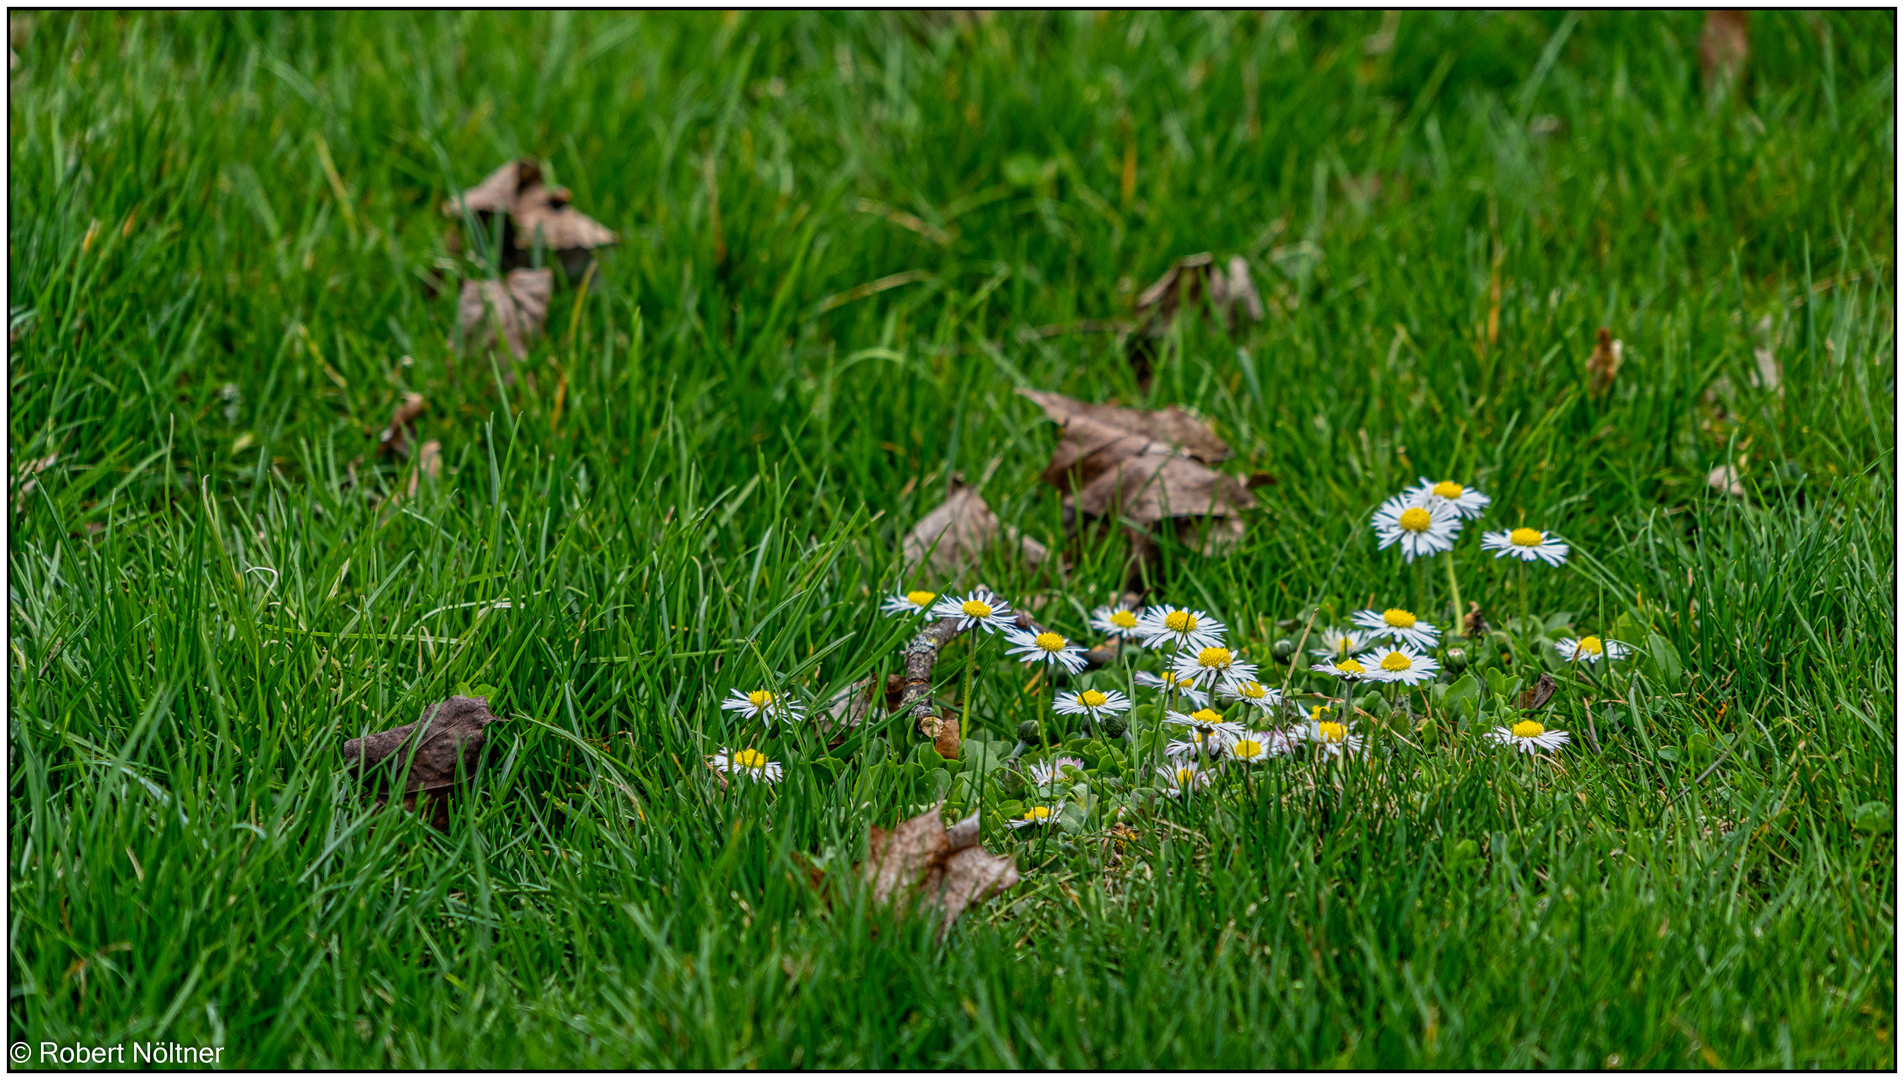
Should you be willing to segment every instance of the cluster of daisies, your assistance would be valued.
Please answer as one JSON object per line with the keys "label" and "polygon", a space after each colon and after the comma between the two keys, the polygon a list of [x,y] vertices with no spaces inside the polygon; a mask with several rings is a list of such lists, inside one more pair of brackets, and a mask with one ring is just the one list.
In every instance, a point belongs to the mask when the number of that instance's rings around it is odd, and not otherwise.
{"label": "cluster of daisies", "polygon": [[[1311,674],[1339,683],[1335,696],[1316,693],[1307,708],[1258,680],[1258,667],[1228,642],[1226,625],[1203,610],[1169,605],[1099,607],[1091,613],[1090,626],[1114,641],[1120,655],[1132,646],[1164,654],[1160,672],[1135,671],[1129,689],[1059,689],[1052,698],[1053,713],[1082,719],[1086,733],[1131,739],[1128,717],[1139,689],[1159,694],[1163,722],[1170,730],[1154,768],[1160,791],[1178,798],[1200,789],[1229,767],[1246,767],[1307,750],[1318,760],[1366,754],[1371,744],[1345,705],[1360,685],[1401,694],[1441,676],[1442,630],[1410,610],[1397,607],[1353,611],[1344,626],[1325,629],[1311,638]],[[1020,618],[1006,599],[981,587],[962,595],[907,590],[887,597],[881,609],[890,615],[953,620],[957,629],[1002,637],[1008,657],[1075,675],[1092,664],[1083,645]],[[1383,503],[1371,521],[1380,550],[1399,545],[1404,561],[1444,554],[1458,612],[1453,550],[1464,524],[1486,513],[1490,497],[1461,483],[1425,479]],[[1482,550],[1556,568],[1567,561],[1569,545],[1546,530],[1521,527],[1482,533]],[[1061,755],[1029,765],[1025,773],[1044,798],[1010,822],[1015,829],[1055,823],[1065,806],[1049,797],[1084,767],[1077,758]],[[1526,719],[1483,732],[1486,738],[1528,754],[1555,751],[1569,742],[1569,733]],[[766,690],[734,691],[721,704],[746,719],[795,720],[804,715],[797,701]],[[783,769],[757,749],[722,750],[708,760],[721,773],[764,783],[779,781]],[[1554,646],[1563,662],[1591,665],[1625,659],[1634,650],[1626,643],[1589,636],[1559,640]],[[1277,657],[1294,656],[1285,642],[1277,644]],[[1235,705],[1244,707],[1238,719],[1225,716]]]}

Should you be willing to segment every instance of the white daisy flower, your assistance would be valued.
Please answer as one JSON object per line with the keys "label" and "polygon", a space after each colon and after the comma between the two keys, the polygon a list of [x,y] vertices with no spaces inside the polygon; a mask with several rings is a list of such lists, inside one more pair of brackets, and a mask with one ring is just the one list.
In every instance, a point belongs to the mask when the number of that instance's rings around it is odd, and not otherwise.
{"label": "white daisy flower", "polygon": [[1378,536],[1378,550],[1400,543],[1405,562],[1412,562],[1416,557],[1433,555],[1451,549],[1463,523],[1460,515],[1446,503],[1430,506],[1416,505],[1407,494],[1393,496],[1381,506],[1371,519],[1371,525]]}
{"label": "white daisy flower", "polygon": [[1312,667],[1312,671],[1336,677],[1352,683],[1371,680],[1375,677],[1360,660],[1353,657],[1345,657],[1338,661]]}
{"label": "white daisy flower", "polygon": [[1188,704],[1201,708],[1210,704],[1208,695],[1196,689],[1193,682],[1179,682],[1170,671],[1160,675],[1144,672],[1138,672],[1133,675],[1133,680],[1137,686],[1156,689],[1167,692],[1174,688],[1179,696]]}
{"label": "white daisy flower", "polygon": [[1361,664],[1368,669],[1370,678],[1383,682],[1400,682],[1413,687],[1439,673],[1440,665],[1436,660],[1403,643],[1385,651],[1377,649],[1358,658]]}
{"label": "white daisy flower", "polygon": [[1014,629],[1016,625],[1008,603],[989,590],[979,589],[962,598],[948,595],[932,606],[931,614],[939,618],[959,619],[958,627],[961,631],[979,627],[989,634],[997,631]]}
{"label": "white daisy flower", "polygon": [[1053,706],[1054,712],[1063,715],[1087,715],[1094,721],[1101,720],[1105,715],[1123,713],[1132,707],[1131,699],[1119,691],[1102,691],[1094,689],[1056,694]]}
{"label": "white daisy flower", "polygon": [[1226,736],[1193,728],[1186,731],[1183,738],[1170,741],[1165,746],[1165,755],[1172,760],[1188,758],[1197,759],[1207,756],[1212,757],[1220,756],[1225,751]]}
{"label": "white daisy flower", "polygon": [[1263,761],[1288,753],[1292,748],[1288,738],[1281,732],[1248,731],[1228,746],[1226,753],[1235,760],[1251,763]]}
{"label": "white daisy flower", "polygon": [[1156,772],[1164,782],[1164,793],[1169,796],[1175,798],[1193,790],[1207,786],[1210,781],[1210,774],[1198,765],[1189,761],[1175,761],[1169,765],[1157,768]]}
{"label": "white daisy flower", "polygon": [[1046,826],[1056,824],[1065,805],[1061,801],[1053,805],[1039,805],[1026,807],[1021,816],[1008,821],[1008,825],[1015,829],[1037,826]]}
{"label": "white daisy flower", "polygon": [[900,615],[925,613],[937,598],[937,594],[929,591],[914,591],[895,593],[880,606],[883,613]]}
{"label": "white daisy flower", "polygon": [[1042,662],[1058,664],[1073,674],[1088,666],[1082,648],[1071,643],[1057,632],[1045,631],[1034,635],[1028,631],[1013,629],[1005,632],[1006,639],[1014,646],[1006,650],[1009,655],[1020,656],[1026,664]]}
{"label": "white daisy flower", "polygon": [[1333,627],[1323,631],[1317,636],[1318,646],[1311,649],[1311,655],[1318,659],[1327,661],[1354,655],[1366,649],[1374,638],[1368,631],[1350,627]]}
{"label": "white daisy flower", "polygon": [[1133,635],[1137,629],[1140,617],[1138,612],[1125,605],[1101,606],[1093,610],[1090,621],[1092,627],[1110,636],[1120,637]]}
{"label": "white daisy flower", "polygon": [[790,696],[776,694],[768,690],[757,690],[750,692],[743,692],[736,688],[731,688],[729,696],[722,701],[720,706],[723,710],[740,712],[745,720],[763,716],[770,720],[799,719],[804,715],[804,707]]}
{"label": "white daisy flower", "polygon": [[1338,756],[1343,754],[1356,755],[1361,753],[1366,743],[1365,737],[1354,730],[1354,721],[1345,724],[1326,718],[1313,720],[1300,729],[1302,735],[1329,756]]}
{"label": "white daisy flower", "polygon": [[1377,642],[1390,639],[1407,643],[1421,649],[1432,649],[1440,637],[1438,628],[1420,619],[1410,611],[1398,608],[1381,611],[1365,610],[1354,612],[1350,618],[1355,624],[1372,632],[1371,641]]}
{"label": "white daisy flower", "polygon": [[1570,738],[1569,733],[1563,730],[1547,730],[1540,722],[1529,719],[1518,722],[1510,728],[1498,727],[1483,733],[1491,740],[1500,744],[1513,746],[1523,753],[1534,754],[1544,750],[1554,750],[1566,744]]}
{"label": "white daisy flower", "polygon": [[1589,635],[1578,639],[1565,638],[1555,642],[1555,648],[1564,662],[1580,661],[1590,664],[1597,664],[1603,659],[1617,661],[1625,659],[1634,652],[1634,647],[1626,643],[1610,639],[1604,641],[1596,636]]}
{"label": "white daisy flower", "polygon": [[1482,549],[1495,551],[1497,559],[1511,555],[1526,561],[1541,560],[1555,567],[1565,563],[1569,550],[1568,545],[1544,531],[1522,527],[1510,531],[1504,530],[1483,534],[1481,542]]}
{"label": "white daisy flower", "polygon": [[1225,697],[1250,704],[1266,711],[1275,708],[1284,699],[1280,689],[1264,686],[1253,678],[1248,676],[1234,675],[1227,679],[1220,688],[1220,693]]}
{"label": "white daisy flower", "polygon": [[1225,626],[1202,611],[1164,606],[1146,607],[1136,630],[1146,648],[1198,649],[1220,644],[1225,631]]}
{"label": "white daisy flower", "polygon": [[1450,480],[1431,482],[1425,477],[1420,477],[1418,486],[1407,490],[1405,494],[1418,506],[1431,507],[1444,504],[1464,519],[1478,518],[1491,503],[1491,499],[1483,493]]}
{"label": "white daisy flower", "polygon": [[1220,714],[1208,708],[1202,708],[1191,714],[1185,714],[1173,711],[1165,711],[1165,723],[1186,728],[1214,738],[1212,745],[1220,750],[1245,730],[1243,724],[1224,720]]}
{"label": "white daisy flower", "polygon": [[1041,787],[1050,785],[1064,778],[1064,769],[1068,767],[1080,770],[1084,768],[1083,762],[1075,757],[1064,755],[1055,758],[1048,762],[1034,763],[1029,766],[1027,772],[1034,783]]}
{"label": "white daisy flower", "polygon": [[756,749],[748,748],[732,752],[724,746],[721,751],[708,759],[711,766],[721,772],[763,783],[775,783],[781,780],[783,772],[781,763],[769,761],[764,754]]}
{"label": "white daisy flower", "polygon": [[1253,679],[1257,672],[1255,665],[1241,662],[1231,650],[1221,645],[1213,645],[1194,650],[1185,649],[1174,660],[1174,673],[1180,684],[1187,681],[1203,689],[1208,689],[1229,678]]}

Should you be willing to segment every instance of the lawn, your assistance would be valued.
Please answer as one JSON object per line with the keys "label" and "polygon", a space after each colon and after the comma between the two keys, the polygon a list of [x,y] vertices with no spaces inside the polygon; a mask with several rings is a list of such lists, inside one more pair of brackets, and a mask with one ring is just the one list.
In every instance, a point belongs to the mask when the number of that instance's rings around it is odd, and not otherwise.
{"label": "lawn", "polygon": [[[388,14],[12,14],[9,81],[8,1042],[70,1046],[205,1045],[239,1068],[1895,1068],[1895,13],[1753,14],[1743,72],[1701,71],[1702,14]],[[1227,707],[1290,754],[1204,762],[1205,787],[1156,772],[1171,701],[1132,682],[1172,657],[1133,643],[1078,677],[1031,671],[977,631],[944,649],[936,693],[967,714],[955,759],[880,707],[835,747],[818,714],[836,691],[898,671],[921,619],[880,610],[894,589],[965,592],[982,584],[1092,647],[1090,611],[1134,585],[1145,603],[1203,610],[1289,702]],[[1235,453],[1214,468],[1250,484],[1237,538],[1073,519],[1044,472],[1060,433],[1020,388],[1193,414]],[[579,285],[558,268],[545,328],[523,356],[457,341],[457,288],[495,274],[494,242],[441,204],[520,155],[617,236]],[[1023,877],[938,936],[931,910],[890,911],[859,884],[867,837],[946,798]],[[442,824],[374,802],[343,762],[344,740],[406,723],[456,691],[484,693],[499,720]],[[1352,611],[1405,606],[1443,626],[1429,682],[1343,695],[1309,650]],[[900,541],[958,478],[1051,557],[1033,566],[1005,543],[947,574],[903,568]],[[1493,500],[1444,558],[1380,549],[1369,518],[1418,478],[1458,480]],[[1194,303],[1152,338],[1136,301],[1182,255],[1248,266],[1262,320]],[[1053,691],[1132,693],[1126,738],[1052,712]],[[1564,565],[1494,558],[1476,536],[1525,525],[1566,539]],[[787,723],[720,708],[730,690],[790,693],[810,715]],[[1536,755],[1488,737],[1531,716],[1571,741]],[[1586,634],[1636,647],[1619,662],[1570,662],[1554,645]],[[423,397],[408,457],[378,445],[408,393]],[[756,747],[785,770],[771,785],[709,767]],[[1490,627],[1457,643],[1448,566]],[[1623,348],[1610,384],[1592,359],[1602,326]],[[1026,774],[1063,749],[1079,764],[1047,785]],[[1532,713],[1519,698],[1544,673],[1559,693]],[[1325,717],[1352,721],[1362,754],[1331,741]]]}

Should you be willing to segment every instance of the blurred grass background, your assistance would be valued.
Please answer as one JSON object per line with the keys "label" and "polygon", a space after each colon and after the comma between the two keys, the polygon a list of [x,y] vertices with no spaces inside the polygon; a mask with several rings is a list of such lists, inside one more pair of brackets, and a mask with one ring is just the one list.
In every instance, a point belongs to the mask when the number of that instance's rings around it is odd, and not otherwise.
{"label": "blurred grass background", "polygon": [[[571,14],[11,15],[9,368],[12,1024],[17,1039],[221,1041],[248,1067],[742,1065],[1889,1067],[1893,1065],[1895,15],[1757,13],[1736,93],[1700,77],[1701,14]],[[691,764],[723,735],[715,698],[766,673],[832,688],[892,661],[902,629],[873,615],[899,536],[963,473],[1010,523],[1061,544],[1057,494],[1036,482],[1055,436],[1015,386],[1201,410],[1265,485],[1243,549],[1218,561],[1167,545],[1161,582],[1239,625],[1362,604],[1398,579],[1360,531],[1373,504],[1419,474],[1463,476],[1495,497],[1495,520],[1559,528],[1588,555],[1548,587],[1591,631],[1625,613],[1667,637],[1687,663],[1685,686],[1636,709],[1626,751],[1525,791],[1484,759],[1384,780],[1365,812],[1213,826],[1114,875],[1054,867],[936,949],[916,925],[869,940],[862,909],[827,907],[789,879],[788,851],[839,852],[918,793],[878,787],[860,766],[796,766],[773,811],[727,805]],[[448,249],[438,203],[519,153],[537,157],[583,210],[620,233],[585,301],[564,287],[519,378],[449,348],[456,281],[478,270]],[[464,680],[502,687],[507,761],[446,836],[396,821],[369,833],[335,755],[344,736],[402,722]],[[1147,394],[1105,332],[1173,258],[1201,250],[1247,257],[1269,315],[1236,331],[1187,319],[1164,344]],[[1120,552],[1095,546],[1064,573],[990,564],[982,577],[1013,595],[1054,587],[1082,606],[1116,587]],[[376,436],[406,391],[427,397],[418,436],[443,442],[445,473],[408,497],[405,467],[375,455]],[[1589,394],[1585,363],[1600,325],[1624,341],[1625,365],[1604,399]],[[1725,497],[1706,478],[1730,463],[1749,494]],[[1498,567],[1474,565],[1472,594],[1491,605]]]}

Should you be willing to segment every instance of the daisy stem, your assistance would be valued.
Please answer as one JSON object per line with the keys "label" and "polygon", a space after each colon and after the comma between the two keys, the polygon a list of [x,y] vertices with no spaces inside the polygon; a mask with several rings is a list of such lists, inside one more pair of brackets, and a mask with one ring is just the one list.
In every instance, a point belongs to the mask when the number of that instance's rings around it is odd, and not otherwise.
{"label": "daisy stem", "polygon": [[1525,559],[1517,559],[1518,567],[1518,588],[1522,610],[1523,622],[1521,633],[1525,635],[1529,633],[1528,628],[1531,624],[1529,597],[1527,591],[1527,564]]}
{"label": "daisy stem", "polygon": [[973,678],[975,671],[978,645],[976,627],[967,632],[969,643],[962,678],[962,685],[959,703],[960,738],[964,738],[971,733],[973,712],[971,698]]}
{"label": "daisy stem", "polygon": [[1452,613],[1451,634],[1458,637],[1463,635],[1463,607],[1459,590],[1452,548],[1443,553],[1451,593]]}

